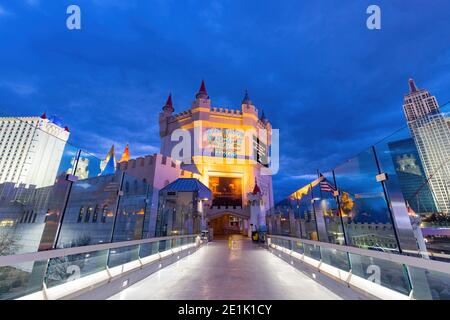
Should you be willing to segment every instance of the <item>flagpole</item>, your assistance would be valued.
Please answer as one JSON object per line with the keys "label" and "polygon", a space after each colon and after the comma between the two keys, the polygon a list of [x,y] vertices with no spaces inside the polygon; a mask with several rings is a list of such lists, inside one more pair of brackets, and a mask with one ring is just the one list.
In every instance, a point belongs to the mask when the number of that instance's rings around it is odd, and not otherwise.
{"label": "flagpole", "polygon": [[344,237],[344,244],[347,245],[348,245],[347,237],[346,233],[346,229],[344,223],[343,217],[342,216],[342,212],[340,207],[339,194],[340,193],[337,186],[336,181],[335,173],[332,169],[334,186],[337,192],[337,196],[335,198],[338,208],[338,214],[340,218],[342,226],[342,229]]}

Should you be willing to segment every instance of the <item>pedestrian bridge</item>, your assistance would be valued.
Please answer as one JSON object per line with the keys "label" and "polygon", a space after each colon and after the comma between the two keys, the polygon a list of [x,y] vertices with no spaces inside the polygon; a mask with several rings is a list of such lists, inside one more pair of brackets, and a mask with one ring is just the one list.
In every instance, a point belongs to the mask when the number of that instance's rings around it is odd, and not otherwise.
{"label": "pedestrian bridge", "polygon": [[383,299],[450,299],[450,270],[447,263],[423,258],[363,249],[282,236],[267,236],[267,243],[255,243],[243,236],[236,235],[203,243],[197,235],[189,235],[146,239],[131,241],[101,244],[0,257],[0,299],[186,299],[234,299]]}

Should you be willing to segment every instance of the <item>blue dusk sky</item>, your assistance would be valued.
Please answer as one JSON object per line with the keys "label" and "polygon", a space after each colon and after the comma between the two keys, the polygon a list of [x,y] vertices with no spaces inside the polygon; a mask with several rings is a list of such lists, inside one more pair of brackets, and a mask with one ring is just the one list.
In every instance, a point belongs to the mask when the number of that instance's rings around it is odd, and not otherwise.
{"label": "blue dusk sky", "polygon": [[[255,104],[281,133],[281,170],[274,178],[274,191],[277,199],[290,193],[310,180],[316,169],[330,169],[404,125],[402,98],[408,90],[407,79],[413,77],[419,87],[429,89],[442,105],[450,100],[450,2],[446,0],[421,1],[415,0],[348,0],[271,1],[249,0],[153,0],[57,0],[0,0],[0,113],[16,116],[54,114],[61,118],[71,129],[70,143],[103,157],[114,142],[119,154],[129,142],[131,157],[159,152],[158,113],[171,91],[176,112],[188,109],[203,78],[214,107],[239,108],[246,88]],[[75,3],[81,7],[81,30],[66,29],[66,7]],[[381,7],[381,30],[367,30],[366,25],[366,9],[372,3]]]}

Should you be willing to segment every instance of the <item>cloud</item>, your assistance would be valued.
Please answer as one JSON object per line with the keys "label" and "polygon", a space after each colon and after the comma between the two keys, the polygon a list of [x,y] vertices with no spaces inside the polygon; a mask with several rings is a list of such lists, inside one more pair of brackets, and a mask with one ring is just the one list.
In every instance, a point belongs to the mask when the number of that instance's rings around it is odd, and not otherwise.
{"label": "cloud", "polygon": [[36,7],[40,5],[40,0],[25,0],[25,4],[30,7]]}
{"label": "cloud", "polygon": [[133,149],[129,151],[134,153],[133,157],[138,156],[143,156],[152,154],[157,153],[160,151],[160,148],[156,146],[145,144],[140,143],[130,144],[130,148],[134,148]]}
{"label": "cloud", "polygon": [[16,94],[20,96],[26,96],[34,94],[38,92],[38,89],[33,85],[28,83],[22,82],[4,81],[0,83],[0,87],[4,87]]}
{"label": "cloud", "polygon": [[317,179],[318,175],[316,174],[304,174],[302,175],[292,175],[287,177],[290,179],[295,179],[308,180],[312,180],[310,181]]}

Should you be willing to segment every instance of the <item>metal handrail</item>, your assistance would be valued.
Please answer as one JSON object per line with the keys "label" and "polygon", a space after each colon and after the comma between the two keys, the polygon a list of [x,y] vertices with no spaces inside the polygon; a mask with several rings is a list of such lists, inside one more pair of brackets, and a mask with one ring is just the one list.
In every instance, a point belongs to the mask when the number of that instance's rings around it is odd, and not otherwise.
{"label": "metal handrail", "polygon": [[410,256],[406,256],[401,254],[368,250],[356,247],[335,244],[292,237],[275,235],[267,235],[267,238],[274,238],[292,241],[298,241],[306,244],[313,245],[329,249],[334,249],[343,252],[355,254],[363,256],[371,257],[396,263],[429,270],[444,273],[450,275],[450,264],[445,262],[414,257]]}
{"label": "metal handrail", "polygon": [[126,241],[120,242],[106,243],[91,245],[76,247],[65,248],[48,250],[48,251],[33,252],[13,255],[5,256],[0,256],[0,266],[8,266],[25,262],[47,260],[52,258],[56,258],[66,256],[104,250],[113,249],[155,242],[167,240],[187,238],[200,236],[197,233],[192,235],[184,235],[161,237],[143,239]]}

